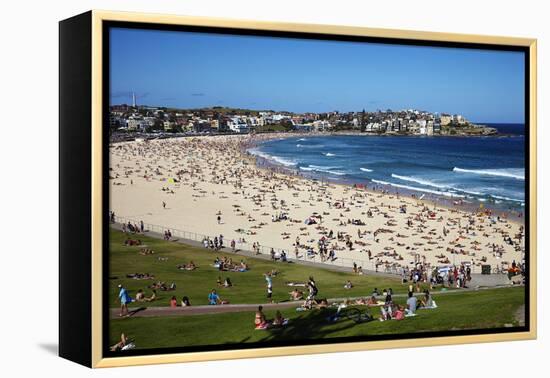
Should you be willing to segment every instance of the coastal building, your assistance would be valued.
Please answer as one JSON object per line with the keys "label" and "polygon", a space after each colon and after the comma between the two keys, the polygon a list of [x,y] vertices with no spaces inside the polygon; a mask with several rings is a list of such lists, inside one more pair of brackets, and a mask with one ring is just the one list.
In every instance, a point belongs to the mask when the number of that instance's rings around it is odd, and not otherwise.
{"label": "coastal building", "polygon": [[127,119],[126,127],[128,131],[139,131],[141,132],[145,131],[148,125],[148,122],[143,119],[142,117],[136,116],[132,116]]}
{"label": "coastal building", "polygon": [[440,122],[441,126],[446,126],[450,124],[452,120],[452,117],[448,114],[441,114],[440,118]]}
{"label": "coastal building", "polygon": [[176,123],[172,121],[164,121],[163,123],[163,127],[165,131],[173,131],[171,130],[175,129]]}
{"label": "coastal building", "polygon": [[111,130],[150,132],[154,130],[175,131],[182,130],[189,133],[224,131],[231,131],[237,133],[247,133],[266,125],[281,125],[284,130],[292,129],[305,131],[350,130],[359,130],[370,133],[421,135],[455,134],[468,133],[472,131],[458,126],[470,124],[461,114],[435,113],[410,109],[395,111],[390,110],[370,112],[341,112],[335,111],[324,113],[299,113],[264,111],[260,112],[244,109],[217,108],[213,109],[178,110],[161,107],[151,107],[143,105],[135,108],[123,104],[110,106],[109,125]]}
{"label": "coastal building", "polygon": [[433,124],[433,130],[434,134],[440,134],[441,132],[441,123],[439,121],[435,120]]}
{"label": "coastal building", "polygon": [[322,131],[326,131],[332,128],[332,126],[330,122],[326,120],[319,120],[313,122],[313,126],[314,130],[319,132]]}
{"label": "coastal building", "polygon": [[232,117],[228,119],[227,124],[228,129],[234,132],[239,133],[246,133],[249,131],[249,127],[246,121],[244,120],[240,117]]}
{"label": "coastal building", "polygon": [[310,132],[314,130],[314,127],[312,123],[307,123],[309,124],[294,124],[293,127],[294,130],[304,132]]}
{"label": "coastal building", "polygon": [[431,120],[427,122],[426,130],[426,134],[429,136],[432,136],[434,133],[434,124]]}
{"label": "coastal building", "polygon": [[265,125],[265,121],[263,117],[249,117],[245,119],[248,124],[250,129],[255,129],[256,127],[260,127]]}
{"label": "coastal building", "polygon": [[457,115],[453,115],[453,123],[461,125],[464,125],[466,122],[466,118],[459,114],[455,114]]}

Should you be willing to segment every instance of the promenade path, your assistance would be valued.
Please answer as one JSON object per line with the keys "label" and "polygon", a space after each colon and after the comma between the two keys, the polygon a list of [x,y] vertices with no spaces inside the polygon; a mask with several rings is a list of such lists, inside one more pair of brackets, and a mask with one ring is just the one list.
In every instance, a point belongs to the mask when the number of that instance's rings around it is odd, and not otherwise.
{"label": "promenade path", "polygon": [[[304,300],[298,301],[288,301],[276,303],[244,304],[206,305],[183,307],[129,307],[129,317],[159,317],[182,316],[227,313],[238,312],[253,312],[257,310],[258,306],[263,306],[264,310],[271,310],[293,308],[300,307]],[[501,286],[476,288],[469,288],[453,290],[439,291],[433,291],[432,295],[436,296],[457,294],[462,293],[493,289],[509,288],[510,284]],[[361,297],[349,297],[345,298],[333,298],[327,299],[327,303],[342,303],[346,300],[354,300]],[[120,319],[120,308],[110,308],[110,315],[111,319]],[[406,298],[408,294],[393,294],[392,298]],[[415,296],[421,297],[424,293],[415,293]],[[378,300],[383,300],[383,296],[378,296]]]}

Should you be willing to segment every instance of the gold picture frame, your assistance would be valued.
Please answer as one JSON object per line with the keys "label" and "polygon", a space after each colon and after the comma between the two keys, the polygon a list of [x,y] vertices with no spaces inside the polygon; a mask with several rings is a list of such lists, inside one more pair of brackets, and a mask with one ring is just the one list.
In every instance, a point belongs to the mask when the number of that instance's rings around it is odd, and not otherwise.
{"label": "gold picture frame", "polygon": [[[62,221],[61,239],[71,230],[89,235],[90,245],[83,248],[89,249],[89,266],[75,266],[76,262],[61,263],[60,275],[64,275],[67,270],[87,271],[91,277],[89,299],[90,317],[82,320],[89,323],[89,346],[84,352],[88,356],[76,355],[69,351],[69,341],[79,325],[60,331],[60,355],[95,368],[152,364],[308,354],[399,348],[535,339],[537,335],[536,217],[537,203],[536,131],[537,115],[537,65],[537,39],[385,29],[331,25],[301,24],[182,16],[93,10],[81,16],[85,19],[84,24],[62,29],[72,21],[61,21],[60,61],[75,54],[70,47],[77,43],[63,39],[66,34],[75,30],[86,30],[90,38],[82,48],[89,50],[89,55],[81,58],[91,57],[89,84],[83,91],[90,90],[89,116],[90,128],[80,137],[89,142],[90,161],[89,180],[82,185],[89,185],[91,197],[87,203],[90,219],[89,228],[76,231],[69,220]],[[103,195],[105,189],[104,163],[103,124],[105,117],[103,71],[105,58],[103,54],[104,22],[119,22],[243,29],[268,32],[268,31],[385,38],[413,41],[434,41],[485,45],[520,46],[528,49],[529,59],[529,101],[528,114],[530,139],[528,167],[529,177],[529,271],[528,280],[530,284],[528,301],[529,331],[518,332],[354,342],[215,351],[111,357],[104,357],[103,308],[103,277],[105,265],[103,250],[105,241]],[[63,295],[60,309],[67,317],[60,316],[60,328],[68,328],[67,316],[73,316],[69,308],[75,303],[63,303]],[[60,112],[63,113],[71,100],[61,94]],[[72,189],[66,189],[65,194],[74,201],[78,198],[78,193],[69,193]],[[65,181],[62,168],[61,177],[61,186],[70,185]],[[68,258],[61,244],[61,260]],[[62,62],[60,69],[61,77],[66,73]],[[60,160],[68,159],[62,152]],[[62,208],[69,204],[61,203]],[[73,19],[75,25],[80,21]],[[66,128],[62,125],[62,134]]]}

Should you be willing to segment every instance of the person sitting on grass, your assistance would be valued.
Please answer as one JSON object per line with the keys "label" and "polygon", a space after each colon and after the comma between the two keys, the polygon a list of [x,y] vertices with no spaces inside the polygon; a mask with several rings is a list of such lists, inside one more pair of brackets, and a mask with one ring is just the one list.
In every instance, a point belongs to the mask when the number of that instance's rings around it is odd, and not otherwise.
{"label": "person sitting on grass", "polygon": [[407,304],[407,308],[405,310],[406,315],[409,316],[414,316],[417,308],[417,298],[412,294],[414,293],[410,292],[408,294]]}
{"label": "person sitting on grass", "polygon": [[344,288],[349,290],[350,289],[354,286],[353,285],[350,280],[349,280],[345,283]]}
{"label": "person sitting on grass", "polygon": [[240,266],[238,267],[238,271],[241,272],[245,272],[249,270],[249,268],[247,264],[242,260],[241,259]]}
{"label": "person sitting on grass", "polygon": [[301,300],[303,299],[303,292],[296,289],[293,289],[290,293],[289,291],[290,297],[290,299],[294,301]]}
{"label": "person sitting on grass", "polygon": [[221,276],[218,276],[217,281],[217,286],[219,287],[223,287],[223,284]]}
{"label": "person sitting on grass", "polygon": [[278,310],[277,309],[275,317],[272,323],[273,326],[285,326],[287,323],[288,325],[288,319],[283,318],[283,317],[280,311]]}
{"label": "person sitting on grass", "polygon": [[382,305],[380,309],[381,313],[380,321],[384,321],[392,319],[393,315],[393,303],[392,299],[390,295],[387,295],[385,301],[384,305]]}
{"label": "person sitting on grass", "polygon": [[174,308],[177,307],[177,300],[175,296],[172,296],[170,302],[170,307]]}
{"label": "person sitting on grass", "polygon": [[144,300],[146,302],[151,302],[156,300],[156,290],[152,290],[152,295],[149,297],[145,297]]}
{"label": "person sitting on grass", "polygon": [[315,308],[320,309],[324,309],[328,307],[328,302],[326,298],[321,299],[317,300],[315,304]]}
{"label": "person sitting on grass", "polygon": [[123,332],[121,335],[121,340],[112,346],[110,347],[110,351],[115,352],[125,350],[132,349],[135,347],[134,343],[129,340],[125,335]]}
{"label": "person sitting on grass", "polygon": [[186,307],[191,306],[189,299],[187,296],[185,296],[182,298],[181,305],[182,307]]}
{"label": "person sitting on grass", "polygon": [[414,316],[412,315],[406,315],[406,313],[407,309],[404,307],[399,305],[395,305],[394,303],[393,315],[394,313],[393,319],[398,320],[403,320],[405,316]]}
{"label": "person sitting on grass", "polygon": [[255,315],[255,321],[254,319],[255,329],[267,329],[270,323],[267,320],[263,312],[263,306],[260,305]]}
{"label": "person sitting on grass", "polygon": [[424,296],[421,300],[421,308],[431,309],[437,307],[428,289],[424,291]]}
{"label": "person sitting on grass", "polygon": [[141,289],[140,288],[137,292],[135,299],[138,302],[143,302],[145,300],[145,296],[143,290]]}
{"label": "person sitting on grass", "polygon": [[369,306],[374,306],[378,305],[378,302],[375,296],[373,295],[367,300],[366,304]]}
{"label": "person sitting on grass", "polygon": [[212,290],[208,297],[209,305],[216,305],[221,304],[222,301],[221,300],[215,289],[212,289]]}
{"label": "person sitting on grass", "polygon": [[229,288],[233,286],[233,285],[229,277],[225,277],[227,278],[225,279],[223,285],[225,288]]}

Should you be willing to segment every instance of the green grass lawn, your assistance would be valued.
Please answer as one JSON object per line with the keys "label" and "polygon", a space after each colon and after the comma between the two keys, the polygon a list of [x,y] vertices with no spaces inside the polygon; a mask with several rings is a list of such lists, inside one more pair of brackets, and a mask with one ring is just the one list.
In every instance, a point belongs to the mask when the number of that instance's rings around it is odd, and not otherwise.
{"label": "green grass lawn", "polygon": [[[254,312],[246,312],[170,317],[151,317],[116,319],[110,320],[110,344],[118,341],[122,332],[135,341],[137,348],[153,348],[195,346],[219,344],[233,344],[255,342],[284,341],[297,341],[309,339],[321,339],[350,336],[361,336],[408,333],[420,333],[430,331],[446,331],[470,329],[483,329],[516,325],[515,313],[524,302],[524,288],[518,287],[456,293],[434,296],[439,308],[430,310],[418,310],[418,316],[399,321],[393,320],[384,322],[376,321],[358,324],[346,319],[331,323],[326,318],[337,310],[333,308],[301,312],[291,309],[282,311],[283,315],[291,320],[287,326],[279,329],[254,330]],[[374,307],[370,312],[378,318],[379,309]],[[269,319],[274,316],[274,311],[264,311]],[[397,303],[404,303],[405,298],[398,298]]]}
{"label": "green grass lawn", "polygon": [[[207,304],[207,296],[214,287],[222,298],[233,304],[244,303],[266,303],[266,283],[263,274],[276,268],[280,273],[273,279],[273,298],[276,302],[288,299],[291,288],[284,284],[288,281],[306,281],[310,275],[314,277],[319,287],[319,297],[333,298],[367,296],[377,287],[380,291],[385,288],[392,288],[395,293],[405,293],[408,286],[402,284],[399,278],[376,275],[356,275],[352,273],[334,271],[293,263],[284,263],[252,258],[245,258],[235,253],[223,253],[143,236],[134,236],[156,252],[152,255],[143,256],[138,253],[143,246],[124,246],[125,234],[116,230],[110,230],[110,243],[109,302],[111,307],[118,307],[118,284],[122,283],[129,291],[130,295],[134,297],[138,289],[143,289],[148,297],[152,291],[146,287],[159,279],[168,285],[173,281],[176,285],[176,291],[157,291],[157,300],[149,303],[145,302],[143,306],[168,306],[170,298],[174,295],[180,300],[184,296],[188,296],[192,305],[200,305]],[[230,256],[237,262],[244,258],[250,266],[249,272],[219,272],[212,264],[216,256]],[[130,273],[149,273],[155,275],[155,280],[137,280],[125,277]],[[234,286],[230,288],[218,288],[216,284],[218,276],[230,278]],[[191,261],[198,265],[198,269],[191,271],[177,270],[176,265]],[[350,291],[343,287],[348,278],[355,285]],[[159,257],[168,258],[162,262]]]}

